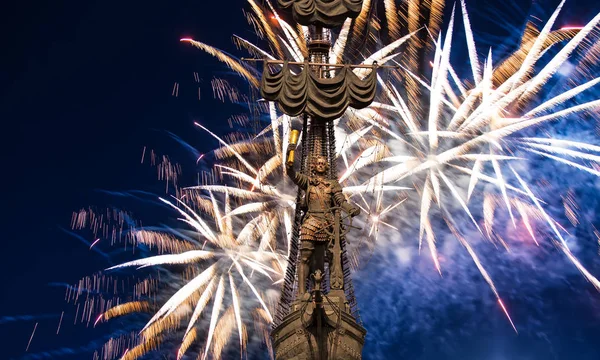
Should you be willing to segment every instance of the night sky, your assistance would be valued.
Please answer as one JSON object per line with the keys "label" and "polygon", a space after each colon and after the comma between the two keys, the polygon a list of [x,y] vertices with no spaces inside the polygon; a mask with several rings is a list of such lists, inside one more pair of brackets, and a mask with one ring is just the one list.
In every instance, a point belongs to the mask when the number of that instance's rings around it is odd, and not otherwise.
{"label": "night sky", "polygon": [[[210,100],[210,78],[224,68],[206,55],[179,42],[180,38],[190,36],[223,49],[234,51],[230,35],[234,33],[254,39],[242,13],[243,0],[149,1],[89,1],[13,2],[2,13],[2,55],[0,59],[0,118],[2,126],[2,194],[1,238],[0,359],[19,359],[23,355],[35,323],[40,322],[29,352],[36,352],[84,343],[97,334],[76,332],[55,335],[59,315],[64,308],[63,289],[52,284],[70,283],[107,266],[106,258],[89,250],[86,244],[67,234],[72,212],[88,205],[111,203],[100,190],[122,191],[136,189],[154,190],[157,183],[154,170],[139,163],[143,147],[162,144],[165,151],[175,146],[165,132],[177,134],[201,150],[207,150],[217,145],[194,128],[193,121],[198,120],[214,129],[225,129],[223,109]],[[571,329],[573,317],[581,319],[580,334],[555,347],[573,346],[586,354],[579,357],[564,357],[569,351],[557,351],[557,359],[600,359],[600,350],[595,350],[594,337],[600,329],[598,324],[600,296],[582,281],[583,291],[564,290],[546,294],[551,299],[574,296],[579,307],[567,306],[553,326],[561,326],[561,319]],[[590,20],[595,13],[583,7],[584,1],[568,1],[568,18]],[[192,74],[198,71],[205,100],[198,102]],[[180,97],[171,94],[175,81],[180,83]],[[526,339],[517,340],[507,339],[526,349]],[[546,359],[524,350],[529,355],[525,359]],[[474,20],[475,27],[484,23]]]}

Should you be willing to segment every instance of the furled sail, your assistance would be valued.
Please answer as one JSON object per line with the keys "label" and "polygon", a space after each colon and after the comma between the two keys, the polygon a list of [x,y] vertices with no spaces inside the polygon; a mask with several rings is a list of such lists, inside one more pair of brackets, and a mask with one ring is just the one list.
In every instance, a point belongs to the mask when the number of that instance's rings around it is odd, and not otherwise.
{"label": "furled sail", "polygon": [[295,75],[290,69],[288,62],[284,62],[282,69],[275,73],[270,73],[267,62],[262,75],[261,94],[265,100],[277,102],[281,110],[287,115],[296,116],[305,113],[315,119],[333,120],[342,116],[348,107],[359,109],[369,106],[373,100],[376,92],[377,79],[376,68],[363,79],[359,78],[348,65],[337,69],[336,74],[333,78],[320,78],[312,72],[308,63],[303,64],[301,72]]}
{"label": "furled sail", "polygon": [[278,0],[280,6],[284,8],[292,7],[293,14],[295,19],[299,24],[307,26],[310,25],[319,25],[327,28],[331,28],[341,26],[347,18],[355,18],[361,12],[363,0]]}

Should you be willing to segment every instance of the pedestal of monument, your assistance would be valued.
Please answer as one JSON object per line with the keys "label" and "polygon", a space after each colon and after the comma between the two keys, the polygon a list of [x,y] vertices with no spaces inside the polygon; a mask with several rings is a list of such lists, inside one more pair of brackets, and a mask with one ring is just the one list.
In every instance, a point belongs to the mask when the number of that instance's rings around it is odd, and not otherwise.
{"label": "pedestal of monument", "polygon": [[350,314],[343,297],[329,296],[323,304],[317,304],[313,301],[307,302],[295,302],[291,312],[280,325],[275,328],[272,333],[274,344],[275,356],[277,360],[357,360],[362,359],[362,350],[364,343],[366,331]]}

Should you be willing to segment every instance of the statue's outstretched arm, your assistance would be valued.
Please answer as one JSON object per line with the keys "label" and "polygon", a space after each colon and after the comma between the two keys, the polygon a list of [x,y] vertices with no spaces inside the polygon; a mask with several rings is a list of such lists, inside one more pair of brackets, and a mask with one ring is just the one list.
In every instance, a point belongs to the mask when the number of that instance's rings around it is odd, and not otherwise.
{"label": "statue's outstretched arm", "polygon": [[308,176],[298,173],[295,170],[293,164],[287,163],[286,166],[286,172],[289,178],[299,187],[304,190],[306,190],[308,185],[309,180]]}
{"label": "statue's outstretched arm", "polygon": [[336,205],[340,207],[352,217],[356,216],[360,214],[360,208],[357,207],[348,202],[342,191],[342,187],[338,184],[334,185],[334,200]]}

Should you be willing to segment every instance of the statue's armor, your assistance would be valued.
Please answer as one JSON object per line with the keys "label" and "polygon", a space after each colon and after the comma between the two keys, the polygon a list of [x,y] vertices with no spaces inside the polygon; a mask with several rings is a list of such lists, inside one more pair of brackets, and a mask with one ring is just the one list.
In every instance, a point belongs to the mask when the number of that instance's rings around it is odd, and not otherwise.
{"label": "statue's armor", "polygon": [[336,185],[332,181],[321,178],[311,177],[308,182],[307,199],[307,211],[301,229],[300,239],[303,241],[329,241],[329,235],[332,231],[333,219],[333,215],[331,209],[333,205],[333,193]]}
{"label": "statue's armor", "polygon": [[[290,167],[288,174],[296,185],[305,191],[305,196],[302,206],[306,212],[301,226],[300,239],[304,245],[306,241],[326,242],[330,240],[330,234],[334,231],[332,230],[334,220],[332,207],[338,206],[344,208],[347,212],[350,208],[350,204],[346,200],[342,192],[342,188],[338,181],[315,176],[310,177],[306,175],[297,173]],[[313,246],[303,245],[302,248]]]}

